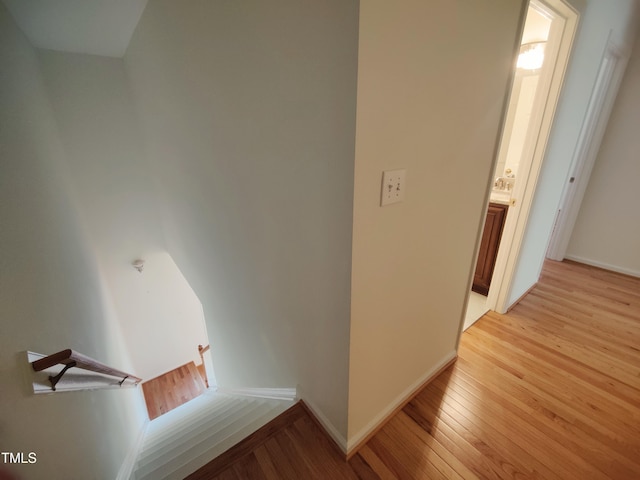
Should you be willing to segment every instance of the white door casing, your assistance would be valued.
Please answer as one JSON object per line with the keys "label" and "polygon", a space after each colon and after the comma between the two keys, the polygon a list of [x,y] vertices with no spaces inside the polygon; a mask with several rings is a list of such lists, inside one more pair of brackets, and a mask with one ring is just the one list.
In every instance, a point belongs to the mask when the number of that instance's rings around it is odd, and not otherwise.
{"label": "white door casing", "polygon": [[569,176],[566,181],[556,218],[547,253],[548,258],[559,261],[564,260],[571,236],[589,180],[624,73],[630,54],[628,48],[622,48],[609,39],[600,66],[572,160]]}
{"label": "white door casing", "polygon": [[512,204],[509,208],[497,257],[492,281],[487,300],[487,307],[502,314],[512,305],[508,304],[514,275],[527,224],[528,218],[552,125],[578,22],[578,14],[572,7],[560,0],[532,0],[530,6],[552,19],[546,50],[546,60],[541,72],[535,102],[531,116],[531,122],[523,150],[523,157],[531,160],[521,162],[512,197]]}

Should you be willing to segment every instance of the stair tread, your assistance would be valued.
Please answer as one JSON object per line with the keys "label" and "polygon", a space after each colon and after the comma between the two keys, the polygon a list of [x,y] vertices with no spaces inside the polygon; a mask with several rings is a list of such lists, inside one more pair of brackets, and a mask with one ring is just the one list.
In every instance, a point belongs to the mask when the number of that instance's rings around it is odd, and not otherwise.
{"label": "stair tread", "polygon": [[225,394],[220,394],[216,392],[207,392],[202,395],[151,421],[149,425],[148,435],[152,435],[158,431],[165,429],[167,424],[171,424],[177,422],[188,422],[194,420],[206,413],[207,409],[214,409],[226,405],[231,397]]}
{"label": "stair tread", "polygon": [[270,409],[266,411],[258,411],[247,418],[241,419],[229,425],[218,434],[206,440],[199,442],[176,454],[163,457],[161,462],[152,463],[142,467],[141,472],[148,477],[142,476],[141,478],[157,479],[172,476],[173,472],[179,471],[186,468],[190,471],[194,471],[228,449],[259,428],[274,418],[277,414],[270,415]]}
{"label": "stair tread", "polygon": [[215,436],[222,430],[235,422],[241,421],[246,416],[259,409],[261,405],[252,404],[236,410],[233,415],[229,415],[212,420],[188,431],[182,431],[180,435],[168,436],[166,441],[155,445],[155,447],[144,451],[139,458],[140,465],[145,465],[151,462],[155,459],[171,451],[175,452],[183,450],[187,446],[195,441],[200,442],[206,442],[208,438]]}
{"label": "stair tread", "polygon": [[174,437],[179,437],[190,431],[215,422],[217,418],[231,416],[253,404],[249,403],[228,401],[209,411],[205,405],[203,413],[197,417],[196,421],[183,421],[177,418],[175,422],[167,423],[161,428],[155,431],[146,439],[142,452],[152,449],[156,445],[165,441],[168,434]]}
{"label": "stair tread", "polygon": [[162,416],[153,421],[146,436],[131,479],[140,480],[182,478],[218,456],[270,421],[292,405],[292,401],[207,392],[198,402],[181,406],[160,422]]}
{"label": "stair tread", "polygon": [[272,420],[281,412],[279,410],[278,413],[264,420],[247,426],[241,430],[233,437],[229,437],[226,441],[222,441],[214,447],[204,452],[189,462],[182,465],[167,476],[164,480],[181,480],[205,465],[215,458],[222,454],[251,434]]}

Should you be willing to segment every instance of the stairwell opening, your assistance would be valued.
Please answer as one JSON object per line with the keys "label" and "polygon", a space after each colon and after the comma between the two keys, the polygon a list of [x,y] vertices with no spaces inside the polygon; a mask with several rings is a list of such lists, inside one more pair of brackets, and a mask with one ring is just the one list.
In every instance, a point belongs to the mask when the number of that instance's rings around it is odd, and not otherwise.
{"label": "stairwell opening", "polygon": [[143,269],[130,268],[130,274],[124,277],[120,274],[118,285],[113,285],[114,299],[121,323],[121,328],[135,372],[144,380],[142,386],[150,420],[198,396],[208,388],[215,389],[216,380],[209,350],[201,352],[198,347],[202,346],[204,351],[210,344],[201,302],[169,253],[164,251],[145,253]]}

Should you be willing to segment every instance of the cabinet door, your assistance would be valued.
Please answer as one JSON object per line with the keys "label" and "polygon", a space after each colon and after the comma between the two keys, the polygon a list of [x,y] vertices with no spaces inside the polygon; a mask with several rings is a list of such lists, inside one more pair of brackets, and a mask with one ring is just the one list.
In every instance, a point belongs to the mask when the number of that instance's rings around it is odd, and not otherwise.
{"label": "cabinet door", "polygon": [[472,290],[483,295],[487,295],[490,286],[505,219],[508,206],[504,205],[491,203],[489,206],[477,261]]}

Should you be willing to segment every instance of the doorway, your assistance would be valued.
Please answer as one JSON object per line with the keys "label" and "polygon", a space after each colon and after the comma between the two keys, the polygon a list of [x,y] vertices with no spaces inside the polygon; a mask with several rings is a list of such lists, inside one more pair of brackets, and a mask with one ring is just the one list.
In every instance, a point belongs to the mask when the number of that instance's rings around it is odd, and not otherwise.
{"label": "doorway", "polygon": [[[505,313],[512,305],[508,301],[511,288],[511,281],[517,267],[517,260],[545,151],[577,24],[578,14],[561,0],[532,0],[528,7],[517,65],[506,114],[493,177],[494,181],[489,200],[489,209],[498,205],[507,210],[495,248],[495,258],[491,259],[491,276],[486,296],[472,291],[468,297],[464,323],[465,330],[489,310]],[[480,245],[487,245],[487,240],[483,237]],[[486,264],[487,258],[481,259]]]}
{"label": "doorway", "polygon": [[561,262],[565,257],[570,239],[599,149],[630,54],[628,50],[618,45],[609,38],[586,113],[572,162],[569,177],[565,186],[547,252],[547,257]]}

